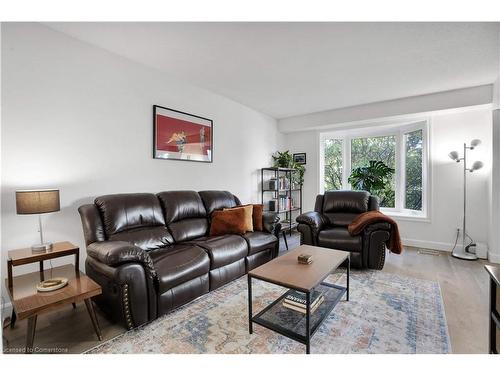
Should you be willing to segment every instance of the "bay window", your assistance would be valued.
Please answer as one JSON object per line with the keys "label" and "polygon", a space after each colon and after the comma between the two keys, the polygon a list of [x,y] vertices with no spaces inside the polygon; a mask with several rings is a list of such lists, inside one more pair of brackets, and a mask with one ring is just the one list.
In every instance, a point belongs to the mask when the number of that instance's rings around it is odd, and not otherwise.
{"label": "bay window", "polygon": [[351,189],[348,179],[353,169],[368,166],[370,160],[382,162],[396,171],[379,194],[381,210],[394,215],[416,217],[428,217],[427,191],[429,182],[427,161],[428,157],[428,120],[421,120],[403,124],[380,127],[370,127],[369,129],[347,130],[326,133],[322,133],[320,137],[320,192],[344,189]]}

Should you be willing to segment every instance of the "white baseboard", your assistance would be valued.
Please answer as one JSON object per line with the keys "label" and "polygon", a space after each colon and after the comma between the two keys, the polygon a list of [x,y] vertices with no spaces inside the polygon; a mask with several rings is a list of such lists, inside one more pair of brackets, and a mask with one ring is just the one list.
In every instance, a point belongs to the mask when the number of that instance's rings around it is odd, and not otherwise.
{"label": "white baseboard", "polygon": [[[430,241],[410,239],[403,238],[402,241],[403,245],[408,246],[429,249],[447,252],[451,252],[453,248],[454,243],[446,243]],[[500,254],[495,254],[488,251],[488,261],[492,263],[500,263]],[[458,251],[462,250],[462,245],[458,244],[455,246]]]}
{"label": "white baseboard", "polygon": [[[403,238],[402,241],[403,245],[422,248],[442,251],[451,252],[453,248],[454,243],[448,243],[429,241]],[[457,244],[456,249],[461,251],[462,245]]]}
{"label": "white baseboard", "polygon": [[494,263],[500,264],[500,254],[488,253],[488,258],[489,262]]}

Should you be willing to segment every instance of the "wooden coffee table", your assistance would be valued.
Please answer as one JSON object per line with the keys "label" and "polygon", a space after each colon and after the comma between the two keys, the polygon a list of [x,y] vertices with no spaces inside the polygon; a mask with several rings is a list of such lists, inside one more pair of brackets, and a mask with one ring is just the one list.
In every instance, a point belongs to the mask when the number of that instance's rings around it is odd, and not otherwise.
{"label": "wooden coffee table", "polygon": [[[310,354],[310,344],[311,338],[344,295],[349,301],[349,283],[350,261],[349,252],[341,251],[306,245],[302,245],[294,250],[267,263],[256,268],[248,273],[248,299],[249,321],[249,333],[253,334],[253,322],[306,345],[306,353]],[[282,306],[283,299],[287,296],[288,291],[253,317],[252,310],[252,278],[258,279],[305,293],[306,297],[306,314],[295,311]],[[345,287],[323,281],[343,263],[347,264],[346,273],[347,279]],[[324,301],[315,312],[311,314],[311,295],[316,290],[323,293]],[[299,264],[297,260],[298,255],[304,253],[313,255],[313,263],[307,265]]]}
{"label": "wooden coffee table", "polygon": [[[90,298],[102,294],[100,286],[84,274],[82,272],[76,271],[73,265],[69,264],[68,265],[57,267],[43,271],[42,276],[39,272],[35,272],[13,277],[10,283],[6,278],[6,284],[14,311],[18,319],[28,319],[27,335],[25,353],[32,353],[37,319],[38,315],[60,308],[64,306],[84,301],[89,314],[95,331],[99,340],[102,340],[101,333],[92,303]],[[64,277],[68,278],[68,285],[60,289],[50,292],[38,292],[36,288],[37,283],[42,279],[54,278],[52,277]]]}

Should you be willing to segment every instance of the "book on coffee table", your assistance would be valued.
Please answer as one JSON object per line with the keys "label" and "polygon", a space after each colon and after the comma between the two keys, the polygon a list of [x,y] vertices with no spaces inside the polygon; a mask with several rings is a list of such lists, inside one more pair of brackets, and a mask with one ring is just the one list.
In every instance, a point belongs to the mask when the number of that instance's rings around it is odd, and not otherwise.
{"label": "book on coffee table", "polygon": [[[294,290],[290,290],[287,294],[283,301],[283,306],[290,309],[301,312],[305,314],[306,312],[306,297],[305,293]],[[324,298],[322,293],[317,291],[313,291],[311,298],[311,312],[314,312],[319,306],[323,302]]]}
{"label": "book on coffee table", "polygon": [[[307,307],[302,307],[295,305],[290,304],[286,302],[283,302],[283,306],[286,308],[305,314],[307,313],[306,308]],[[317,303],[311,306],[311,313],[314,313],[324,301],[324,297],[322,295],[318,301],[317,299]]]}

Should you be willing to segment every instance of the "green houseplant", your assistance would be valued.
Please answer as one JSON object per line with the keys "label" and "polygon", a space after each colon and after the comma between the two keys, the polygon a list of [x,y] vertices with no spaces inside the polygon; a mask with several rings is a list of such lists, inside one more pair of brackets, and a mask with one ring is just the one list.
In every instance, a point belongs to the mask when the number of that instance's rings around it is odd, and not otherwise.
{"label": "green houseplant", "polygon": [[368,166],[358,167],[352,170],[351,174],[348,179],[348,181],[354,190],[364,190],[370,192],[370,193],[379,197],[382,205],[386,202],[394,199],[394,193],[391,188],[391,179],[395,171],[394,169],[389,167],[381,161],[370,160]]}
{"label": "green houseplant", "polygon": [[297,170],[297,173],[294,173],[292,177],[294,183],[301,185],[303,184],[304,180],[305,167],[301,164],[296,163],[293,159],[293,155],[288,150],[282,152],[278,151],[272,155],[273,161],[273,167],[288,168],[292,168]]}

